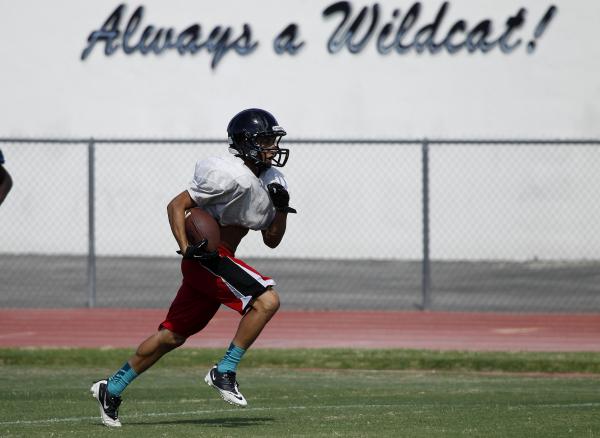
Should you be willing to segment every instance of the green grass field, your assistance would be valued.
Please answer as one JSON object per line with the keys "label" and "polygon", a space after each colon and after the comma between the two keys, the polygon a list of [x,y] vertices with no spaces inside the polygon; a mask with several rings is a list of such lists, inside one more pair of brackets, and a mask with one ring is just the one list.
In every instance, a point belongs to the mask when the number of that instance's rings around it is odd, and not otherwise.
{"label": "green grass field", "polygon": [[222,351],[184,349],[173,353],[137,380],[126,390],[121,411],[122,429],[110,430],[100,424],[97,404],[87,392],[93,380],[105,376],[119,366],[130,352],[122,350],[0,350],[0,437],[69,436],[176,437],[191,436],[214,437],[400,437],[436,437],[469,436],[492,437],[600,437],[600,353],[535,354],[435,352],[395,350],[253,350],[245,358],[239,373],[241,389],[249,401],[249,407],[243,410],[226,404],[203,381],[203,375]]}

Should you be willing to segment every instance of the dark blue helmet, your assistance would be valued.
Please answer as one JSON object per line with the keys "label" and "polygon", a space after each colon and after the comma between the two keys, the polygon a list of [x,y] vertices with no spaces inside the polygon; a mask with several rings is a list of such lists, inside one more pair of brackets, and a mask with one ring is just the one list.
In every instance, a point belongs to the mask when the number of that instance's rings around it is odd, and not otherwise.
{"label": "dark blue helmet", "polygon": [[[237,156],[248,160],[257,165],[260,170],[271,166],[282,167],[286,164],[289,154],[289,149],[283,149],[279,148],[279,142],[286,133],[284,129],[280,126],[274,116],[267,111],[255,108],[251,108],[240,112],[232,118],[227,128],[228,140],[230,147],[229,151]],[[266,144],[277,146],[276,154],[266,163],[263,159],[262,152],[273,152],[263,146]]]}

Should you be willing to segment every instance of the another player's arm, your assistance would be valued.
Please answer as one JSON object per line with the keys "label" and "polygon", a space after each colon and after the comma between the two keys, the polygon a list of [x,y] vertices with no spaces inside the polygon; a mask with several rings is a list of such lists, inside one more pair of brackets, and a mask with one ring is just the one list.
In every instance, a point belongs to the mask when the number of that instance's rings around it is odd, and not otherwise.
{"label": "another player's arm", "polygon": [[10,175],[6,170],[2,164],[0,164],[0,203],[1,205],[5,198],[12,187],[12,179]]}
{"label": "another player's arm", "polygon": [[168,217],[172,232],[178,244],[182,254],[185,254],[189,242],[188,242],[185,229],[185,211],[198,205],[195,202],[186,190],[178,195],[168,203],[167,209]]}

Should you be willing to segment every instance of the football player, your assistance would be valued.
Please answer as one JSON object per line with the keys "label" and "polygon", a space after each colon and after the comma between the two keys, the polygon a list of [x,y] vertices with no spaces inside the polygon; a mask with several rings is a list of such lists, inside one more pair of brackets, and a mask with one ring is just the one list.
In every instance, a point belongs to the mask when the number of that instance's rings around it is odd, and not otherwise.
{"label": "football player", "polygon": [[12,187],[12,179],[10,175],[4,166],[5,161],[1,149],[0,152],[0,204],[2,204]]}
{"label": "football player", "polygon": [[[138,349],[120,369],[110,377],[94,383],[90,391],[99,403],[102,420],[105,425],[115,427],[121,426],[118,414],[122,391],[140,374],[150,367],[165,354],[183,344],[187,338],[203,329],[223,304],[239,312],[242,316],[235,334],[223,358],[206,373],[205,382],[216,390],[226,402],[243,407],[248,403],[240,391],[236,376],[237,365],[280,306],[279,296],[274,288],[275,281],[235,257],[236,248],[249,230],[260,230],[265,244],[271,248],[277,247],[285,234],[287,215],[297,211],[290,207],[286,180],[278,168],[285,166],[290,150],[279,147],[279,142],[286,133],[270,112],[255,108],[242,111],[233,117],[227,128],[230,156],[208,158],[197,162],[193,179],[188,188],[174,198],[167,206],[169,222],[183,259],[182,264],[183,281],[165,319],[159,326],[157,331],[139,345]],[[200,207],[211,215],[219,224],[221,241],[217,251],[207,252],[205,241],[195,245],[189,244],[185,230],[185,212],[193,207]]]}

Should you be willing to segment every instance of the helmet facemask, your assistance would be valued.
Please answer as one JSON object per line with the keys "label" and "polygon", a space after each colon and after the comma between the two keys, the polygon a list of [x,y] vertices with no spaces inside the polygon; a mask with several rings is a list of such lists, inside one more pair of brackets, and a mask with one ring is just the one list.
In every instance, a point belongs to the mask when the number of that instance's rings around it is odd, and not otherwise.
{"label": "helmet facemask", "polygon": [[258,149],[261,161],[265,164],[267,168],[272,166],[279,167],[283,167],[287,162],[289,155],[289,149],[283,149],[278,146],[284,134],[278,133],[279,134],[263,135],[257,135],[254,142]]}
{"label": "helmet facemask", "polygon": [[244,133],[243,138],[233,139],[229,137],[230,151],[240,158],[249,160],[261,170],[267,169],[272,166],[277,167],[283,167],[287,162],[289,155],[289,149],[278,147],[282,137],[287,134],[282,130],[277,132],[265,133],[260,133],[251,135]]}

